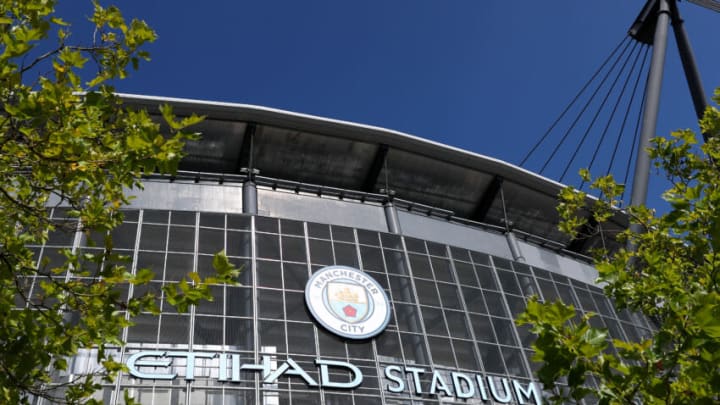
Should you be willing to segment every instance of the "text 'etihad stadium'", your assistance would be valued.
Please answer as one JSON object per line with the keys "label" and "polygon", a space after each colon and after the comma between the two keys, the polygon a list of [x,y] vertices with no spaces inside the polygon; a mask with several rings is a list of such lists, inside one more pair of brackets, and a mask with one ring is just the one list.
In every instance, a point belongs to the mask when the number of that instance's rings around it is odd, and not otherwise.
{"label": "text 'etihad stadium'", "polygon": [[[185,380],[191,381],[195,379],[195,363],[197,359],[219,359],[217,377],[219,382],[241,382],[240,372],[259,372],[264,384],[275,384],[280,377],[295,377],[303,380],[307,386],[313,388],[352,389],[360,387],[363,382],[363,374],[358,367],[348,362],[316,358],[315,363],[319,372],[319,380],[315,379],[290,357],[281,363],[272,356],[262,356],[261,364],[241,363],[240,355],[223,353],[175,351],[144,351],[131,354],[126,363],[130,374],[136,378],[158,380],[175,380],[179,375],[171,370],[174,358],[184,358]],[[429,370],[419,367],[389,365],[384,367],[384,375],[390,382],[383,388],[392,393],[411,393],[417,395],[444,396],[462,399],[479,398],[485,401],[493,400],[502,403],[516,402],[521,404],[530,402],[538,405],[542,405],[541,396],[537,385],[533,382],[524,384],[514,379],[459,372],[442,372]],[[338,382],[338,373],[346,372],[350,377]],[[430,376],[430,382],[423,383],[420,378],[425,375]]]}

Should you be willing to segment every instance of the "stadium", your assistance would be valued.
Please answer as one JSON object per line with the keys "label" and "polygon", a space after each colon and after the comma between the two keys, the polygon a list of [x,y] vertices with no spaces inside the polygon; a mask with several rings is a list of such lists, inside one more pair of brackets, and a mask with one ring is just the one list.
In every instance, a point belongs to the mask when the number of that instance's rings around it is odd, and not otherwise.
{"label": "stadium", "polygon": [[[598,312],[597,326],[607,327],[613,338],[633,341],[650,333],[644,318],[616,310],[594,282],[597,274],[586,254],[600,243],[612,249],[616,242],[595,238],[572,240],[557,230],[556,196],[563,185],[505,162],[391,130],[250,105],[124,95],[125,103],[157,113],[158,104],[169,103],[178,115],[201,114],[208,118],[195,128],[203,139],[189,143],[179,171],[175,176],[148,175],[125,214],[125,222],[113,233],[115,250],[133,258],[132,269],[151,267],[156,278],[139,292],[130,286],[127,295],[158,291],[161,315],[141,314],[123,336],[128,344],[117,353],[129,370],[97,394],[104,403],[122,403],[125,389],[142,404],[328,404],[541,403],[542,388],[533,376],[531,333],[513,323],[531,295],[573,303],[579,312]],[[238,286],[212,286],[214,299],[179,314],[162,300],[161,285],[176,282],[190,271],[211,274],[213,253],[223,250],[242,271]],[[98,366],[90,349],[71,361],[70,373],[83,374]],[[83,238],[48,242],[40,254],[52,256],[58,247],[83,247]],[[619,216],[612,225],[621,230],[627,225]],[[63,210],[56,207],[53,218],[62,218]]]}

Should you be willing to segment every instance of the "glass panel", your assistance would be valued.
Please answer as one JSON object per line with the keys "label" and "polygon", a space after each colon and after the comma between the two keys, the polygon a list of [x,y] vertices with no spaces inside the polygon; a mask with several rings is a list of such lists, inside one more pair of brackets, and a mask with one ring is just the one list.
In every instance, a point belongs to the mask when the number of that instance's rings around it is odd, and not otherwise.
{"label": "glass panel", "polygon": [[445,310],[445,316],[447,321],[450,334],[451,337],[466,339],[470,339],[471,337],[467,328],[466,318],[464,312],[454,311],[449,311]]}
{"label": "glass panel", "polygon": [[442,310],[434,308],[423,306],[422,309],[423,320],[425,325],[425,329],[428,334],[447,336],[448,334],[444,319]]}
{"label": "glass panel", "polygon": [[277,288],[282,288],[282,279],[280,262],[261,260],[256,260],[257,266],[256,272],[258,279],[258,286]]}
{"label": "glass panel", "polygon": [[302,222],[298,221],[285,219],[281,219],[280,222],[281,231],[283,234],[290,235],[304,236],[304,227]]}
{"label": "glass panel", "polygon": [[210,317],[196,316],[194,330],[194,344],[203,345],[222,345],[223,341],[223,317]]}
{"label": "glass panel", "polygon": [[415,279],[415,283],[417,290],[419,303],[425,305],[440,306],[440,303],[437,291],[436,290],[435,283],[429,281],[419,280]]}
{"label": "glass panel", "polygon": [[452,346],[449,339],[436,337],[428,337],[428,342],[431,352],[434,365],[442,365],[452,367],[456,366],[452,350]]}
{"label": "glass panel", "polygon": [[496,270],[501,283],[503,291],[506,293],[509,293],[517,295],[521,294],[519,286],[515,278],[514,274],[508,271],[500,270]]}
{"label": "glass panel", "polygon": [[499,343],[506,345],[517,345],[513,330],[513,326],[510,320],[492,317],[492,321],[497,337]]}
{"label": "glass panel", "polygon": [[287,328],[289,351],[291,353],[295,353],[311,355],[315,355],[315,342],[313,324],[297,323],[293,323],[291,322],[287,324]]}
{"label": "glass panel", "polygon": [[286,289],[304,290],[305,286],[307,282],[308,278],[307,268],[305,264],[287,263],[282,264],[283,269],[284,281],[284,285]]}
{"label": "glass panel", "polygon": [[330,239],[330,232],[329,225],[323,224],[311,223],[307,224],[308,229],[308,233],[309,237],[313,238]]}
{"label": "glass panel", "polygon": [[284,322],[265,320],[258,321],[258,329],[259,327],[258,335],[260,343],[260,352],[267,353],[282,353],[286,352],[285,333]]}
{"label": "glass panel", "polygon": [[384,267],[382,255],[380,248],[365,246],[360,246],[361,257],[362,261],[363,269],[380,272],[384,271]]}
{"label": "glass panel", "polygon": [[225,215],[221,213],[200,213],[200,226],[204,227],[225,228]]}
{"label": "glass panel", "polygon": [[[406,333],[401,333],[401,338],[406,360],[408,363],[412,362],[422,364],[429,364],[429,360],[427,354],[425,342],[422,335]],[[397,355],[399,358],[399,353]]]}
{"label": "glass panel", "polygon": [[226,339],[225,344],[237,350],[253,350],[253,341],[254,337],[253,332],[253,326],[252,321],[247,319],[227,318],[226,321]]}
{"label": "glass panel", "polygon": [[[114,248],[119,249],[134,249],[137,229],[137,224],[133,223],[122,223],[111,232]],[[97,239],[98,246],[102,246],[103,242],[103,239]],[[49,241],[48,244],[52,244]]]}
{"label": "glass panel", "polygon": [[427,256],[414,254],[410,254],[408,255],[414,277],[420,277],[429,279],[433,280],[433,276],[429,261]]}
{"label": "glass panel", "polygon": [[497,341],[493,333],[491,322],[489,317],[484,315],[477,315],[471,314],[470,317],[475,337],[477,340],[489,342],[497,342]]}
{"label": "glass panel", "polygon": [[288,320],[301,321],[311,321],[306,308],[305,302],[305,298],[303,293],[286,291],[285,296],[286,315]]}
{"label": "glass panel", "polygon": [[263,232],[278,233],[278,220],[274,218],[265,217],[259,216],[255,216],[255,226],[257,232]]}
{"label": "glass panel", "polygon": [[284,236],[282,238],[282,256],[284,261],[306,262],[306,256],[305,241],[303,238]]}
{"label": "glass panel", "polygon": [[227,217],[227,228],[232,229],[247,230],[251,230],[251,217],[247,215],[228,214]]}
{"label": "glass panel", "polygon": [[438,281],[443,281],[452,283],[454,280],[451,269],[449,260],[445,259],[438,258],[432,257],[431,261],[435,276]]}
{"label": "glass panel", "polygon": [[492,269],[488,267],[480,266],[475,266],[476,271],[476,275],[478,276],[480,287],[484,289],[497,290],[497,284],[494,277],[492,273]]}
{"label": "glass panel", "polygon": [[284,312],[283,295],[282,291],[262,289],[258,289],[257,295],[258,305],[258,317],[264,318],[282,320],[284,319]]}
{"label": "glass panel", "polygon": [[270,234],[256,233],[256,243],[257,253],[258,257],[264,258],[275,259],[280,259],[280,250],[278,236],[274,234]]}
{"label": "glass panel", "polygon": [[195,244],[195,228],[171,226],[170,231],[168,249],[169,251],[184,252],[193,252]]}
{"label": "glass panel", "polygon": [[332,240],[337,241],[349,242],[354,243],[355,241],[354,234],[352,228],[341,226],[331,226],[332,232]]}
{"label": "glass panel", "polygon": [[158,250],[162,251],[165,250],[166,245],[167,227],[160,225],[143,225],[141,231],[140,249],[145,250]]}
{"label": "glass panel", "polygon": [[226,310],[226,315],[231,316],[238,316],[251,317],[253,312],[252,290],[247,287],[240,287],[226,286],[226,299],[227,303]]}
{"label": "glass panel", "polygon": [[251,235],[249,232],[229,231],[227,233],[227,255],[232,256],[251,257]]}
{"label": "glass panel", "polygon": [[335,242],[333,244],[335,252],[335,263],[339,265],[345,265],[350,266],[355,268],[359,267],[356,248],[354,244]]}
{"label": "glass panel", "polygon": [[459,310],[463,310],[459,301],[457,289],[455,285],[453,284],[437,283],[438,290],[444,308],[454,309]]}
{"label": "glass panel", "polygon": [[483,364],[486,372],[492,373],[505,374],[506,370],[503,364],[503,360],[498,347],[499,346],[481,343],[478,343],[478,349],[479,349]]}
{"label": "glass panel", "polygon": [[330,265],[334,263],[333,253],[332,246],[330,242],[324,240],[310,239],[309,243],[311,262],[322,265]]}
{"label": "glass panel", "polygon": [[466,287],[462,287],[462,292],[468,312],[487,313],[483,296],[480,289]]}
{"label": "glass panel", "polygon": [[196,223],[196,216],[195,212],[185,211],[172,211],[171,214],[171,223],[178,225],[187,225],[194,226]]}
{"label": "glass panel", "polygon": [[475,287],[479,286],[476,280],[472,265],[464,262],[454,261],[457,276],[460,284]]}
{"label": "glass panel", "polygon": [[221,251],[225,249],[224,232],[223,230],[199,228],[198,249],[199,253],[213,254]]}
{"label": "glass panel", "polygon": [[480,369],[479,363],[478,363],[474,349],[474,345],[472,341],[462,340],[453,339],[452,341],[458,364],[459,367],[475,371]]}
{"label": "glass panel", "polygon": [[165,279],[169,281],[178,281],[185,277],[188,273],[193,271],[193,256],[189,254],[168,254],[166,260]]}
{"label": "glass panel", "polygon": [[169,219],[169,212],[165,210],[147,210],[147,209],[143,211],[143,223],[150,223],[167,224]]}
{"label": "glass panel", "polygon": [[188,344],[189,335],[189,316],[185,315],[161,314],[160,332],[159,343],[180,344]]}

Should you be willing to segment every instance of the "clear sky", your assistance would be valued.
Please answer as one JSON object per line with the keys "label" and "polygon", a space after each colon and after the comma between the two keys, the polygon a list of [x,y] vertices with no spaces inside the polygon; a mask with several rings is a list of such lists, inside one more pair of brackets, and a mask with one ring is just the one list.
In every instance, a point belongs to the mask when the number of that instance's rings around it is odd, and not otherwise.
{"label": "clear sky", "polygon": [[[159,34],[159,40],[148,48],[154,59],[117,88],[120,92],[254,104],[394,129],[517,164],[621,39],[645,2],[641,0],[582,1],[578,0],[531,1],[483,0],[307,0],[205,1],[115,1],[126,16],[144,18]],[[720,14],[683,1],[680,5],[708,95],[720,84],[720,54],[717,39]],[[669,42],[658,133],[665,134],[676,128],[698,127],[672,35]],[[62,10],[76,15],[89,14],[88,1],[66,0]],[[562,168],[570,157],[559,153],[557,165]],[[659,189],[650,190],[651,205],[655,205]],[[558,178],[558,173],[549,172],[547,177]],[[577,185],[574,175],[566,180]]]}

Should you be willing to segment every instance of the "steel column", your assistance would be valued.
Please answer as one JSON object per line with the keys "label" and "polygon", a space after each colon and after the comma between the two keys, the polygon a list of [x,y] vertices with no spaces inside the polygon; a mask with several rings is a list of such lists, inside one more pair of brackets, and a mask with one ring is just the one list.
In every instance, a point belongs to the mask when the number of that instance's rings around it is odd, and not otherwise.
{"label": "steel column", "polygon": [[646,150],[650,145],[650,139],[655,136],[656,131],[666,51],[669,20],[669,8],[667,0],[658,0],[657,21],[653,44],[653,52],[646,90],[646,100],[643,112],[642,126],[640,144],[638,148],[631,200],[631,205],[635,206],[645,204],[647,196],[650,165],[650,157]]}

